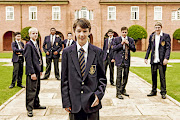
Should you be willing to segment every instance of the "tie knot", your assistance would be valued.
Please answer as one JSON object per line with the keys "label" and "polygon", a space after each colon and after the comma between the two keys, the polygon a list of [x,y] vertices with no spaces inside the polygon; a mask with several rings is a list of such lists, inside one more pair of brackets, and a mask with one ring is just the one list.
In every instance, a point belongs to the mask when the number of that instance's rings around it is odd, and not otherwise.
{"label": "tie knot", "polygon": [[82,48],[81,48],[78,50],[82,53],[84,53],[84,49]]}

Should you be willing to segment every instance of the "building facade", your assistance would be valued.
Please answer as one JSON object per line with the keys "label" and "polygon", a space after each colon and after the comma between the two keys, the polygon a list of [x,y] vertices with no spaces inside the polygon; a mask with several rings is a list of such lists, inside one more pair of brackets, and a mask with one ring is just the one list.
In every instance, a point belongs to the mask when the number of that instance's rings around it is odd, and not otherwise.
{"label": "building facade", "polygon": [[[14,39],[13,32],[21,31],[24,28],[29,26],[38,28],[39,32],[41,36],[41,44],[44,40],[44,37],[50,34],[50,28],[55,27],[62,39],[67,38],[67,32],[73,32],[72,26],[75,19],[83,17],[88,19],[91,23],[92,27],[90,38],[91,43],[101,48],[102,48],[105,36],[107,32],[110,28],[114,30],[117,37],[121,32],[121,27],[125,26],[129,27],[136,24],[140,25],[146,29],[149,36],[154,30],[154,24],[158,21],[162,22],[163,26],[163,32],[169,33],[172,39],[172,50],[180,50],[180,42],[177,40],[173,40],[173,34],[176,29],[180,28],[180,0],[77,0],[79,1],[73,0],[18,0],[6,0],[2,1],[0,0],[0,47],[0,51],[11,51],[11,43]],[[138,50],[145,51],[148,45],[148,38],[137,42]]]}

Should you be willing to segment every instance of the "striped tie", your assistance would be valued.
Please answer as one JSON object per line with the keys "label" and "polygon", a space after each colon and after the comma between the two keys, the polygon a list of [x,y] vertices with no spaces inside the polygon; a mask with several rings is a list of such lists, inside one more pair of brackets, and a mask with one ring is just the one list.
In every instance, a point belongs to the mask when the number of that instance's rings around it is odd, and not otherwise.
{"label": "striped tie", "polygon": [[79,51],[80,52],[79,59],[80,66],[82,77],[84,76],[86,66],[85,65],[85,60],[84,53],[84,49],[82,48],[80,48]]}

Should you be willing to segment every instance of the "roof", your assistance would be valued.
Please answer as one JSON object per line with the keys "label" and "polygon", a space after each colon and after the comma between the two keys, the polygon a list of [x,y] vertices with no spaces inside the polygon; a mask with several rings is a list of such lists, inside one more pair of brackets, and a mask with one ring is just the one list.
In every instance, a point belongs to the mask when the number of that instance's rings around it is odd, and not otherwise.
{"label": "roof", "polygon": [[68,4],[69,2],[69,0],[0,0],[0,4]]}
{"label": "roof", "polygon": [[180,0],[100,0],[100,4],[103,3],[180,3]]}

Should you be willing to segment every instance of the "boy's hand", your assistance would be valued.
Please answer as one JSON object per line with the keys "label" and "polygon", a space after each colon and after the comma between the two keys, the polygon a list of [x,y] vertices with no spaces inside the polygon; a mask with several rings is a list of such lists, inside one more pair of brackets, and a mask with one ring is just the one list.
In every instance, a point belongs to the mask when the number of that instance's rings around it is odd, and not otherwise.
{"label": "boy's hand", "polygon": [[95,95],[95,99],[91,106],[92,107],[94,107],[98,105],[99,104],[99,100],[96,94]]}
{"label": "boy's hand", "polygon": [[68,112],[71,113],[71,107],[67,108],[64,109]]}
{"label": "boy's hand", "polygon": [[112,59],[111,62],[115,62],[115,59]]}
{"label": "boy's hand", "polygon": [[36,74],[32,74],[31,77],[32,80],[37,80]]}
{"label": "boy's hand", "polygon": [[51,54],[47,51],[46,54],[47,55]]}
{"label": "boy's hand", "polygon": [[148,59],[146,59],[143,61],[147,64],[148,63]]}
{"label": "boy's hand", "polygon": [[56,51],[52,54],[57,55],[59,53]]}
{"label": "boy's hand", "polygon": [[163,64],[163,65],[167,65],[168,64],[168,60],[166,59],[164,59]]}

